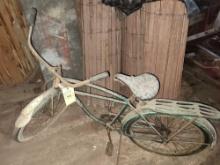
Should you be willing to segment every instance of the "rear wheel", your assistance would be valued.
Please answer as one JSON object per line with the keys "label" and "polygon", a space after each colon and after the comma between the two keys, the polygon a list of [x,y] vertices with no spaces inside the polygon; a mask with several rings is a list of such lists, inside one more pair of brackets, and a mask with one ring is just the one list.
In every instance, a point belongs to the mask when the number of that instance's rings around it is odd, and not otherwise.
{"label": "rear wheel", "polygon": [[[194,120],[190,118],[186,118],[173,116],[169,116],[162,114],[156,114],[152,114],[144,115],[145,119],[139,116],[136,116],[127,121],[123,127],[126,135],[136,144],[140,147],[148,151],[164,155],[175,156],[188,155],[196,152],[206,147],[209,143],[209,135],[207,131],[199,123]],[[152,129],[152,125],[156,130],[156,131]],[[150,124],[150,125],[146,123],[147,120]],[[158,131],[160,135],[155,132]]]}
{"label": "rear wheel", "polygon": [[34,111],[35,111],[32,117],[30,122],[25,126],[21,128],[17,129],[16,138],[17,141],[19,142],[23,142],[27,141],[31,139],[42,132],[43,131],[56,121],[56,120],[61,114],[65,109],[66,107],[60,92],[58,91],[52,94],[52,95],[48,93],[48,96],[45,96],[42,102],[38,103],[41,104],[37,106]]}

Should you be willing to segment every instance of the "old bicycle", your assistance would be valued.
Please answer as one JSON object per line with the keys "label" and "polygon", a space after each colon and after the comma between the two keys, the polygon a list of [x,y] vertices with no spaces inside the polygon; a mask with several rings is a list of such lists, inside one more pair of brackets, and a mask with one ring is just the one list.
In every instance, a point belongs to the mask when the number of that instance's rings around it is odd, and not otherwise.
{"label": "old bicycle", "polygon": [[[217,138],[216,131],[208,119],[220,120],[220,114],[218,110],[210,106],[204,104],[192,102],[179,101],[164,99],[153,99],[157,94],[159,90],[159,81],[154,75],[147,73],[135,77],[121,74],[115,75],[115,79],[126,85],[131,89],[133,96],[128,98],[110,90],[91,83],[108,77],[110,73],[106,72],[102,73],[83,81],[65,78],[61,76],[59,67],[53,67],[39,55],[32,45],[31,40],[37,12],[35,9],[31,19],[31,25],[29,30],[28,43],[31,51],[38,61],[44,64],[53,75],[52,86],[47,90],[27,104],[21,112],[16,121],[15,126],[16,137],[17,141],[22,142],[29,140],[42,132],[57,120],[62,113],[72,104],[75,103],[92,119],[106,127],[110,131],[115,130],[131,139],[137,145],[145,150],[165,155],[187,155],[201,150],[208,146],[212,147],[216,144]],[[94,110],[85,104],[86,99],[81,99],[82,95],[86,98],[94,98],[103,101],[107,100],[108,102],[120,104],[120,108],[109,109],[105,111]],[[100,92],[93,94],[84,89],[79,89],[82,87],[87,87]]]}

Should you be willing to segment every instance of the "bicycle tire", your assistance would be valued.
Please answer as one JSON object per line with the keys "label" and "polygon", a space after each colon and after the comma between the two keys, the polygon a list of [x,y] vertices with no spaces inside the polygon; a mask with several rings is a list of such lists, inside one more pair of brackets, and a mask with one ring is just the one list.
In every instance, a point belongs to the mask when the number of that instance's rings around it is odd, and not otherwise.
{"label": "bicycle tire", "polygon": [[[192,122],[190,129],[194,131],[200,135],[196,140],[200,140],[200,142],[195,142],[189,143],[185,143],[188,141],[183,141],[177,140],[181,137],[188,138],[193,136],[193,134],[191,134],[187,133],[188,128],[182,131],[182,135],[180,134],[179,133],[176,141],[171,140],[171,141],[166,144],[161,142],[157,139],[157,135],[153,135],[153,131],[149,133],[148,130],[149,125],[145,125],[145,130],[144,128],[145,134],[142,138],[138,137],[138,133],[136,134],[133,132],[137,132],[141,130],[135,130],[137,127],[134,130],[134,124],[138,123],[136,122],[142,120],[142,117],[139,115],[134,115],[133,117],[129,116],[131,118],[124,123],[123,124],[123,130],[124,134],[130,138],[132,142],[141,148],[147,151],[155,153],[162,155],[171,156],[180,156],[189,155],[200,151],[204,149],[209,145],[206,144],[211,144],[212,139],[211,132],[207,129],[203,123],[196,120]],[[177,121],[190,121],[191,119],[186,117],[180,116],[169,116],[170,118],[174,118],[173,122],[172,124],[176,122]],[[164,114],[153,113],[149,114],[143,114],[144,117],[148,120],[151,118],[157,116],[155,115],[160,115],[160,117],[166,117],[168,116]],[[150,135],[149,136],[148,139],[151,135],[151,140],[147,139],[146,132]],[[184,148],[181,150],[177,150],[177,145],[179,145],[179,148]],[[174,145],[174,150],[170,150],[172,145]],[[154,120],[150,120],[151,124]],[[184,136],[188,135],[190,137],[184,137]],[[177,122],[176,124],[174,125],[179,126]],[[171,136],[172,134],[172,130],[170,134]],[[171,127],[175,127],[171,129],[173,129],[176,127],[174,126]],[[168,150],[168,146],[170,147]],[[159,130],[159,128],[156,129]],[[185,146],[182,145],[185,144]]]}
{"label": "bicycle tire", "polygon": [[[55,101],[56,97],[60,97],[60,91],[56,89],[51,89],[47,91],[33,100],[28,104],[25,107],[22,111],[26,108],[31,108],[31,107],[38,97],[42,96],[43,94],[43,98],[42,100],[38,105],[34,107],[33,112],[33,116],[32,114],[31,119],[28,123],[28,124],[22,127],[15,127],[14,132],[16,141],[20,142],[24,142],[28,141],[38,135],[46,129],[53,123],[55,122],[64,110],[65,110],[66,106],[64,106],[64,103],[62,98],[58,98],[60,99],[56,100]],[[58,111],[53,111],[55,112],[53,116],[51,116],[51,115],[47,106],[50,104],[51,104],[51,98],[53,98],[55,102],[54,107]],[[61,107],[63,107],[65,108],[61,108]]]}

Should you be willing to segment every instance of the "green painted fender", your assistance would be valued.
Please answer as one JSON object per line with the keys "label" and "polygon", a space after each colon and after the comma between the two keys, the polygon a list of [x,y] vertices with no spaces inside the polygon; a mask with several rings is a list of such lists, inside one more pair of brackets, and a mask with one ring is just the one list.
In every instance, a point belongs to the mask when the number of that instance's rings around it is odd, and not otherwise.
{"label": "green painted fender", "polygon": [[[131,120],[135,120],[133,119],[136,118],[142,117],[147,115],[158,114],[164,114],[162,113],[156,112],[151,109],[149,109],[145,108],[145,109],[134,110],[127,114],[122,121],[122,130],[125,136],[127,133],[127,124],[130,123]],[[197,124],[198,125],[208,134],[211,146],[212,149],[216,144],[217,142],[217,134],[215,128],[213,126],[207,119],[203,118],[197,118],[195,121]],[[191,119],[194,117],[192,117],[181,115],[178,116],[174,115],[173,116],[179,117],[182,118]],[[171,117],[172,115],[169,114]]]}

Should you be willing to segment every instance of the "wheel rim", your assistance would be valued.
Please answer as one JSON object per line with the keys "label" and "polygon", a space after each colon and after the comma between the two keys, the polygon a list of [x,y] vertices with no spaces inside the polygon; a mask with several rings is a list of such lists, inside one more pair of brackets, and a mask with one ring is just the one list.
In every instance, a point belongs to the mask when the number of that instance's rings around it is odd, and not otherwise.
{"label": "wheel rim", "polygon": [[[128,133],[132,141],[144,149],[153,152],[165,155],[185,155],[193,153],[197,151],[203,147],[207,145],[204,133],[196,124],[195,122],[190,123],[189,119],[180,118],[176,117],[154,114],[156,115],[149,115],[145,118],[159,131],[162,136],[162,138],[151,129],[149,125],[141,118],[135,120],[130,124]],[[185,125],[189,125],[179,133],[173,137],[172,136]],[[172,137],[170,140],[168,138]],[[169,140],[167,143],[166,140]]]}

